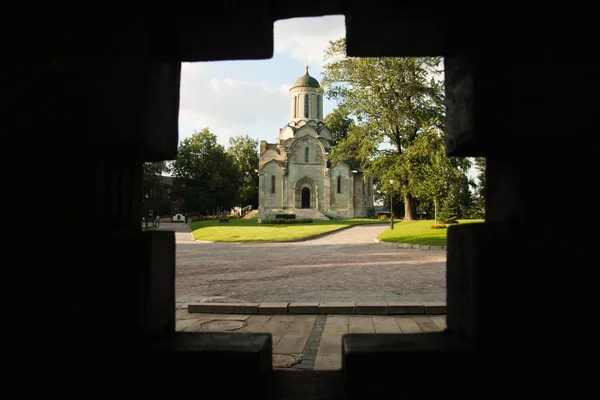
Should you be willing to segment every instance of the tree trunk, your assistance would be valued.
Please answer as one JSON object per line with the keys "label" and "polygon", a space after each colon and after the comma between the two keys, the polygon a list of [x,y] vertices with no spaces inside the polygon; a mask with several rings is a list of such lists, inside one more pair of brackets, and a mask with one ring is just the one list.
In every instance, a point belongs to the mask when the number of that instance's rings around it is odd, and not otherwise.
{"label": "tree trunk", "polygon": [[434,200],[434,224],[438,225],[437,224],[437,200]]}
{"label": "tree trunk", "polygon": [[413,206],[413,199],[412,195],[408,194],[404,194],[404,221],[409,221],[413,220],[412,210]]}

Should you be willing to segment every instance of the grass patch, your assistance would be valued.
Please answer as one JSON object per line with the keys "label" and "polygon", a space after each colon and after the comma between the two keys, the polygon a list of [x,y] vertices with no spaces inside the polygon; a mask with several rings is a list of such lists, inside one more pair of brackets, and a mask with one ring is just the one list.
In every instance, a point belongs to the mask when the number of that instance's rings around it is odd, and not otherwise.
{"label": "grass patch", "polygon": [[[377,237],[380,241],[391,242],[441,246],[446,246],[447,242],[447,229],[433,229],[429,227],[434,224],[434,220],[416,220],[414,221],[401,221],[394,224],[394,230],[387,229]],[[480,223],[485,221],[482,219],[459,220],[459,224],[474,223]],[[447,224],[450,226],[455,224]]]}
{"label": "grass patch", "polygon": [[230,220],[228,224],[223,224],[216,220],[200,221],[191,223],[191,227],[193,235],[196,240],[200,240],[218,242],[261,242],[284,241],[302,239],[337,230],[350,226],[386,222],[386,220],[366,219],[358,219],[340,220],[315,220],[309,224],[275,225],[259,225],[257,219],[244,219]]}

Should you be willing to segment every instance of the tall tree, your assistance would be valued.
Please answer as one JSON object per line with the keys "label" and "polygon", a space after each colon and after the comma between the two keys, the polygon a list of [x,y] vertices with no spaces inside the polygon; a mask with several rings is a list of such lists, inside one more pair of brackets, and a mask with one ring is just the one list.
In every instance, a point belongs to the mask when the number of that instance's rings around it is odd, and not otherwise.
{"label": "tall tree", "polygon": [[454,165],[453,160],[446,156],[443,136],[439,130],[435,129],[431,129],[424,132],[416,138],[413,144],[405,153],[406,164],[412,178],[409,183],[411,192],[419,199],[422,206],[425,204],[433,204],[435,224],[437,223],[439,207],[449,195],[451,184],[452,181],[459,178],[461,174]]}
{"label": "tall tree", "polygon": [[246,135],[242,136],[230,137],[229,142],[228,153],[232,156],[239,171],[239,183],[238,198],[240,206],[252,205],[254,207],[258,207],[258,186],[259,178],[256,172],[259,162],[258,141]]}
{"label": "tall tree", "polygon": [[440,57],[393,58],[355,58],[346,56],[346,46],[345,37],[336,41],[331,41],[326,51],[326,62],[324,76],[322,83],[326,90],[327,97],[336,100],[342,109],[346,110],[356,119],[359,126],[355,129],[350,129],[348,135],[332,152],[332,159],[335,161],[350,157],[357,159],[365,169],[386,183],[392,178],[398,183],[403,197],[405,210],[404,220],[412,220],[413,199],[414,193],[411,183],[413,179],[411,163],[406,154],[422,133],[433,128],[445,131],[444,120],[443,81],[433,78],[439,73]]}
{"label": "tall tree", "polygon": [[190,212],[210,213],[229,209],[236,204],[239,178],[239,172],[233,157],[225,151],[224,147],[217,143],[216,135],[212,134],[207,127],[199,132],[195,131],[191,137],[183,139],[180,143],[177,156],[173,163],[173,190],[175,194],[183,198],[185,211]]}
{"label": "tall tree", "polygon": [[348,112],[344,111],[339,108],[335,108],[334,110],[325,117],[324,122],[327,128],[331,131],[332,135],[335,140],[340,141],[346,139],[349,134],[350,130],[354,124],[354,122],[349,116]]}

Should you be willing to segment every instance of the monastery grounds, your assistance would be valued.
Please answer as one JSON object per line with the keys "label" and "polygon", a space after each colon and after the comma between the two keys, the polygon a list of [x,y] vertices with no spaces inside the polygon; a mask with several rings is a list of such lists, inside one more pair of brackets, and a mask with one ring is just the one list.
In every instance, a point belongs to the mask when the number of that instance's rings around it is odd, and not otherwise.
{"label": "monastery grounds", "polygon": [[389,227],[385,225],[358,226],[309,241],[289,243],[208,243],[193,240],[188,224],[164,223],[160,229],[176,231],[176,298],[186,302],[377,302],[390,301],[442,302],[446,301],[446,285],[445,278],[446,250],[395,249],[375,242],[373,238]]}

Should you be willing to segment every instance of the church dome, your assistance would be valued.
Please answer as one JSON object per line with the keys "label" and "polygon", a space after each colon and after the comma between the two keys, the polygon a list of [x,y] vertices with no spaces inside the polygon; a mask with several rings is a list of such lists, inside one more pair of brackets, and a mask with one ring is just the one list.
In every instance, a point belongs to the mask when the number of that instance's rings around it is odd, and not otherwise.
{"label": "church dome", "polygon": [[304,75],[296,80],[292,86],[292,88],[299,87],[305,87],[318,88],[320,87],[319,82],[308,74],[308,66],[305,66],[306,70],[305,75]]}

